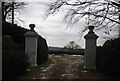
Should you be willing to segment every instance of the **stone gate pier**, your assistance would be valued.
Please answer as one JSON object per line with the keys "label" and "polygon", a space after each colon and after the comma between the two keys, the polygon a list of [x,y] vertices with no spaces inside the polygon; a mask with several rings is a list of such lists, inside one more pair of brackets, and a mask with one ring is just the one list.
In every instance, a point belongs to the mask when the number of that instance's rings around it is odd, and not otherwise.
{"label": "stone gate pier", "polygon": [[95,26],[89,26],[89,30],[88,35],[87,33],[84,37],[86,41],[85,54],[85,61],[84,66],[85,70],[95,70],[96,68],[96,41],[98,37],[93,31],[94,27]]}
{"label": "stone gate pier", "polygon": [[29,26],[31,29],[24,34],[25,36],[25,53],[28,55],[29,59],[28,57],[30,64],[31,62],[31,66],[37,66],[37,39],[38,35],[35,31],[34,29],[35,25],[34,24],[30,24]]}

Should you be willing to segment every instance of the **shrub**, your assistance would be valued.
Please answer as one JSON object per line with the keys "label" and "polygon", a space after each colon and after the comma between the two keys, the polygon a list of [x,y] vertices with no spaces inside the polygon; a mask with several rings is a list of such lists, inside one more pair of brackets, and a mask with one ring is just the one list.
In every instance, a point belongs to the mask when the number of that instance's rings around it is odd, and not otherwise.
{"label": "shrub", "polygon": [[120,77],[120,38],[117,39],[111,40],[106,41],[104,45],[102,46],[104,47],[98,47],[97,50],[97,59],[96,63],[97,69],[101,72],[110,76],[116,77],[114,76],[119,77]]}
{"label": "shrub", "polygon": [[37,56],[37,64],[39,65],[47,61],[48,59],[48,47],[45,39],[40,36],[38,38],[38,43]]}
{"label": "shrub", "polygon": [[2,35],[10,35],[12,38],[15,44],[19,44],[24,43],[25,39],[23,38],[25,38],[24,33],[28,31],[27,29],[21,27],[16,25],[17,24],[12,24],[5,22],[7,23],[3,23],[2,26],[3,26],[2,29]]}
{"label": "shrub", "polygon": [[2,73],[3,79],[10,79],[15,78],[25,73],[27,68],[28,68],[29,64],[28,60],[27,62],[27,57],[25,53],[23,52],[25,51],[18,50],[18,45],[17,48],[12,39],[12,38],[7,36],[8,37],[3,37],[2,39],[3,45],[2,43],[3,48],[2,53],[2,70],[3,68]]}

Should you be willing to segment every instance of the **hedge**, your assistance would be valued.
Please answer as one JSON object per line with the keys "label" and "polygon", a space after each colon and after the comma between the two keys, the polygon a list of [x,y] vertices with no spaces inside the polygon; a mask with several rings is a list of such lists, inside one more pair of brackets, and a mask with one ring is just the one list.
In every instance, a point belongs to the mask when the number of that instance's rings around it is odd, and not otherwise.
{"label": "hedge", "polygon": [[120,38],[112,40],[110,40],[106,41],[104,45],[101,47],[97,47],[97,59],[96,64],[98,71],[99,71],[103,73],[112,77],[120,77]]}
{"label": "hedge", "polygon": [[25,51],[18,50],[22,47],[19,48],[18,44],[17,46],[16,46],[13,41],[11,37],[9,36],[10,37],[6,36],[3,36],[2,41],[3,42],[2,47],[3,45],[2,50],[3,48],[2,53],[2,73],[3,79],[12,79],[20,76],[25,73],[27,68],[28,68],[29,64],[27,56],[24,52]]}
{"label": "hedge", "polygon": [[38,38],[38,43],[37,56],[37,64],[39,65],[47,61],[48,59],[48,47],[45,39],[40,36]]}

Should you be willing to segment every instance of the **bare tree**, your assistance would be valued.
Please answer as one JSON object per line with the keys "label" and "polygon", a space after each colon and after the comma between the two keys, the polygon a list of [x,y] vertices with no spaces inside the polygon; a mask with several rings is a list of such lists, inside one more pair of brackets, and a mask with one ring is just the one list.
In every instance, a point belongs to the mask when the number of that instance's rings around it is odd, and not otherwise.
{"label": "bare tree", "polygon": [[[63,10],[63,8],[68,9],[63,11],[65,12],[66,10],[66,14],[64,18],[65,18],[65,23],[66,21],[69,27],[74,25],[74,24],[79,22],[82,18],[85,18],[86,20],[86,25],[83,31],[83,32],[87,30],[88,25],[94,25],[96,28],[96,30],[100,30],[100,29],[104,28],[108,31],[105,32],[106,34],[110,34],[110,30],[111,32],[116,26],[117,28],[119,23],[120,25],[120,2],[119,2],[112,0],[56,0],[55,2],[51,3],[51,4],[47,12],[46,13],[47,18],[49,15],[54,14],[61,10]],[[120,33],[120,31],[118,32]],[[120,34],[119,35],[120,38]]]}
{"label": "bare tree", "polygon": [[13,24],[14,22],[14,14],[15,10],[19,11],[20,9],[24,8],[25,4],[26,5],[28,4],[24,2],[2,2],[2,18],[3,22],[6,22],[6,20],[11,20]]}
{"label": "bare tree", "polygon": [[64,48],[75,49],[80,49],[81,47],[76,43],[74,42],[76,41],[70,41],[70,43],[65,46],[64,47]]}

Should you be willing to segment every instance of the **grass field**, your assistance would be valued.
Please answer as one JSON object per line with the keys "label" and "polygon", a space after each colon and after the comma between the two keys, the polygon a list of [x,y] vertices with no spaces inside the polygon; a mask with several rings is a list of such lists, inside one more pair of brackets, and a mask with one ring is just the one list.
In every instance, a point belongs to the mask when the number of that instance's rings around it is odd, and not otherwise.
{"label": "grass field", "polygon": [[63,56],[56,56],[56,57],[65,59],[72,60],[76,60],[81,59],[79,60],[84,60],[84,57],[75,57]]}

